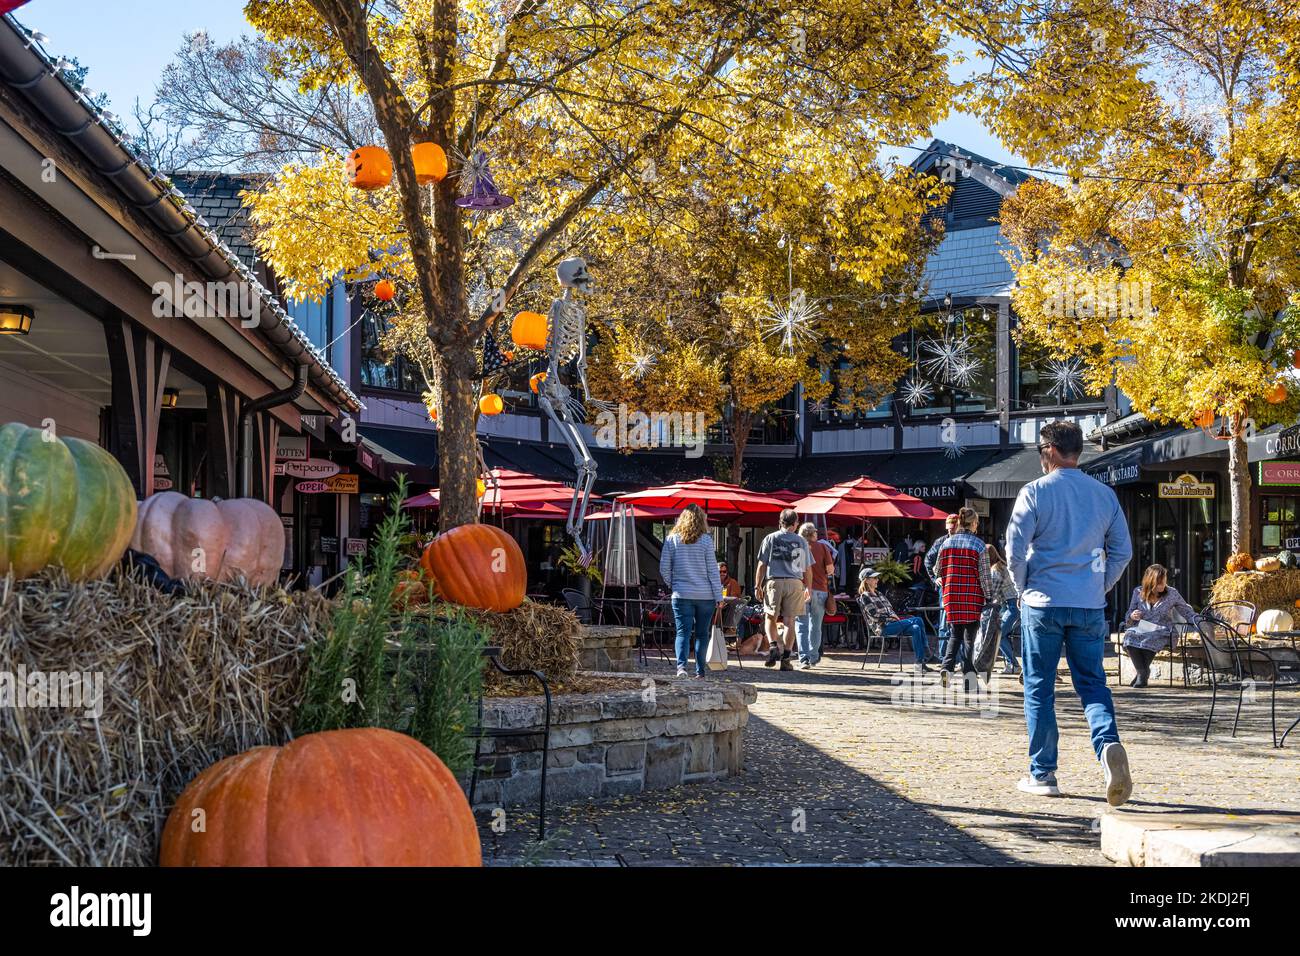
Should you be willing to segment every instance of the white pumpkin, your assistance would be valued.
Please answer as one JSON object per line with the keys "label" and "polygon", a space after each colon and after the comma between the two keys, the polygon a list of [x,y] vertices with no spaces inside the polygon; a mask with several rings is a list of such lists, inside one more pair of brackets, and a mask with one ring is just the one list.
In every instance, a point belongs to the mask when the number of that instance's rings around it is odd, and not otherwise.
{"label": "white pumpkin", "polygon": [[1261,634],[1292,630],[1294,622],[1291,614],[1284,610],[1274,609],[1262,611],[1256,623],[1256,631]]}
{"label": "white pumpkin", "polygon": [[273,508],[261,500],[248,498],[217,501],[190,498],[180,493],[167,491],[156,494],[140,503],[131,548],[151,555],[170,577],[185,579],[207,578],[228,581],[241,577],[255,585],[273,584],[277,579],[284,555],[284,529],[279,517]]}

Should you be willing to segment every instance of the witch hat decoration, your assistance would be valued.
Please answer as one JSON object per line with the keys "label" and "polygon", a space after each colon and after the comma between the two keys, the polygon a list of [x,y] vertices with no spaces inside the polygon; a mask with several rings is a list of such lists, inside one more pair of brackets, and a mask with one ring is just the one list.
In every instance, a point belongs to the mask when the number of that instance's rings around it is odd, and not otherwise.
{"label": "witch hat decoration", "polygon": [[514,198],[499,192],[490,174],[486,153],[479,150],[461,171],[462,183],[467,177],[471,183],[470,193],[456,200],[456,204],[460,207],[476,211],[502,209],[514,204]]}

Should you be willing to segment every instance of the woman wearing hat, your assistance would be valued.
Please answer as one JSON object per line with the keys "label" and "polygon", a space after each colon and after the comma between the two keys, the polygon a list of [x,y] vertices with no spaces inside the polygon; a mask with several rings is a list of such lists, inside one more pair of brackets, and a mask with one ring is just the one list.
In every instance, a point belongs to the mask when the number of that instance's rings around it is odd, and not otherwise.
{"label": "woman wearing hat", "polygon": [[863,568],[859,575],[859,601],[863,615],[878,627],[883,638],[910,634],[917,668],[923,672],[929,670],[925,663],[929,654],[924,622],[921,618],[916,616],[901,618],[886,598],[878,591],[879,573],[871,568]]}

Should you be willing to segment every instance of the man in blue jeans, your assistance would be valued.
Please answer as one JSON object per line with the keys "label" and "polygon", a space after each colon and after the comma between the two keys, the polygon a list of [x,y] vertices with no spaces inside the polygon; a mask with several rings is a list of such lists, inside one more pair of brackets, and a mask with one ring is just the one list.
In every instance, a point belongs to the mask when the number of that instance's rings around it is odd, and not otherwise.
{"label": "man in blue jeans", "polygon": [[1104,645],[1108,632],[1105,616],[1106,597],[1131,559],[1132,549],[1125,519],[1112,489],[1077,470],[1083,435],[1075,422],[1054,421],[1041,428],[1039,443],[1040,460],[1044,476],[1024,486],[1017,499],[1006,533],[1006,559],[1021,598],[1024,701],[1029,740],[1030,775],[1019,782],[1018,789],[1032,794],[1057,796],[1058,730],[1055,711],[1055,676],[1063,649],[1089,725],[1093,747],[1104,768],[1108,803],[1121,806],[1131,794],[1132,784],[1126,751],[1119,739],[1112,698],[1103,669]]}

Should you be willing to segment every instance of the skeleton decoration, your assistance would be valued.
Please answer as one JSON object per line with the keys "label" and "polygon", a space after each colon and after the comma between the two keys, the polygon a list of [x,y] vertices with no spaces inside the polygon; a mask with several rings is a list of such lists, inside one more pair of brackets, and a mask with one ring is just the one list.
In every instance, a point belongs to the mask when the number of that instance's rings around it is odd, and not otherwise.
{"label": "skeleton decoration", "polygon": [[574,458],[576,474],[575,489],[565,528],[576,543],[583,565],[589,564],[593,556],[583,534],[589,499],[597,468],[578,426],[586,418],[583,404],[561,380],[561,366],[573,362],[584,396],[590,396],[586,375],[586,313],[574,294],[590,294],[592,281],[583,258],[575,257],[560,262],[557,268],[558,279],[564,290],[562,296],[553,301],[548,314],[548,365],[545,379],[538,389],[539,403],[568,446]]}

